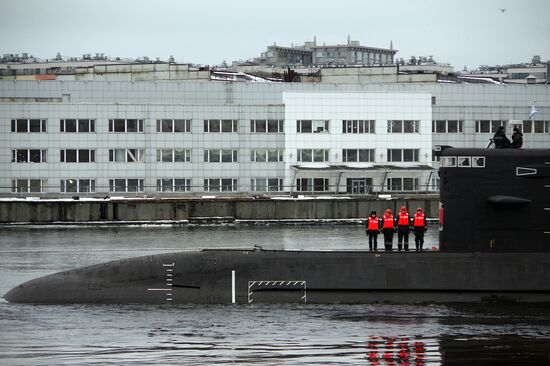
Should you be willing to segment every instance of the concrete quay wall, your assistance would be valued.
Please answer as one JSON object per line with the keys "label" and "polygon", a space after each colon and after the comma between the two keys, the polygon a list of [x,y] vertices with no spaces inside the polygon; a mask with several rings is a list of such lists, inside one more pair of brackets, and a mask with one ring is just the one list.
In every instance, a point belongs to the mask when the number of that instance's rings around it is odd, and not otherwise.
{"label": "concrete quay wall", "polygon": [[360,198],[345,199],[337,198],[315,199],[299,199],[295,200],[238,198],[222,199],[143,199],[89,200],[0,200],[0,223],[79,223],[109,221],[129,221],[144,222],[167,221],[213,221],[217,219],[258,221],[265,220],[349,220],[366,218],[373,209],[380,215],[389,207],[394,213],[404,204],[412,213],[418,207],[422,207],[427,216],[433,218],[438,217],[439,196],[416,196],[393,200]]}

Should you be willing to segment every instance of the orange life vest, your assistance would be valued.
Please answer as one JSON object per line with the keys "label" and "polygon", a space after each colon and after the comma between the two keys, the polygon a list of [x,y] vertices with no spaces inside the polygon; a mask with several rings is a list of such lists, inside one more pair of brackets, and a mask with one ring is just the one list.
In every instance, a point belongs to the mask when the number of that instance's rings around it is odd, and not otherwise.
{"label": "orange life vest", "polygon": [[369,216],[368,219],[368,225],[367,229],[370,230],[375,230],[375,231],[379,229],[379,221],[378,217],[371,218],[373,217]]}
{"label": "orange life vest", "polygon": [[408,226],[409,224],[409,214],[407,213],[403,213],[399,212],[398,217],[398,225],[403,226]]}
{"label": "orange life vest", "polygon": [[425,225],[425,216],[422,212],[421,214],[416,213],[414,217],[414,221],[413,226],[416,227],[424,227]]}
{"label": "orange life vest", "polygon": [[383,229],[393,229],[394,227],[394,219],[393,215],[384,215],[383,220]]}

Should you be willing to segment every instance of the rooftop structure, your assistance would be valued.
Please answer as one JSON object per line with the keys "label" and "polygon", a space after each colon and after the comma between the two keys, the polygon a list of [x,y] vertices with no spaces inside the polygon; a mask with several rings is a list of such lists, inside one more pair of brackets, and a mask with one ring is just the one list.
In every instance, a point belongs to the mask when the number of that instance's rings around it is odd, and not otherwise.
{"label": "rooftop structure", "polygon": [[343,66],[358,65],[390,65],[394,63],[394,57],[397,52],[391,43],[389,49],[366,46],[361,45],[359,41],[351,41],[348,35],[347,43],[343,44],[329,45],[318,45],[316,40],[297,46],[292,45],[289,47],[274,45],[268,46],[266,51],[259,57],[254,60],[258,64],[280,67],[297,66],[330,66],[339,65]]}
{"label": "rooftop structure", "polygon": [[542,62],[540,56],[534,55],[530,63],[523,63],[517,64],[488,66],[483,64],[479,69],[470,71],[464,70],[459,77],[460,80],[471,82],[482,82],[485,80],[490,80],[501,83],[510,84],[544,84],[548,83],[548,76],[550,73],[550,61]]}

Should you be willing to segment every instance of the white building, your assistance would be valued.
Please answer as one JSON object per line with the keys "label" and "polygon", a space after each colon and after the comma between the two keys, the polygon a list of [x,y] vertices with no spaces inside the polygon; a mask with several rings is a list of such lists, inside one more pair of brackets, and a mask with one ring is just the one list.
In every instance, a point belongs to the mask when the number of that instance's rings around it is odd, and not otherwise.
{"label": "white building", "polygon": [[[429,191],[437,189],[437,163],[432,162],[432,145],[442,144],[464,147],[486,147],[498,125],[520,125],[524,131],[524,147],[550,147],[550,93],[546,85],[379,84],[243,83],[200,81],[15,81],[0,81],[0,186],[2,195],[43,193],[53,195],[91,192],[96,195],[138,193],[147,195],[176,191],[180,194],[202,194],[207,191],[246,195],[259,193],[282,194],[306,192],[327,193],[355,193]],[[534,100],[538,111],[533,122],[528,117]]]}

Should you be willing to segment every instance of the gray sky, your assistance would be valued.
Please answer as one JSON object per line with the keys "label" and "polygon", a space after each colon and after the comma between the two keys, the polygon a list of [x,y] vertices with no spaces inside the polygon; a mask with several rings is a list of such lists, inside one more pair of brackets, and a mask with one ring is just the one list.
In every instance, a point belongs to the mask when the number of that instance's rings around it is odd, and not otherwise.
{"label": "gray sky", "polygon": [[222,1],[214,0],[98,0],[90,1],[68,0],[2,0],[0,10],[0,53],[16,53],[27,52],[40,58],[53,58],[58,51],[64,56],[80,56],[84,53],[104,53],[109,56],[129,57],[134,58],[145,56],[167,60],[171,54],[180,62],[211,64],[254,57],[275,41],[278,45],[302,44],[316,36],[318,43],[334,44],[346,42],[348,34],[363,45],[387,48],[391,39],[399,57],[407,58],[413,55],[433,55],[437,61],[450,63],[458,70],[466,65],[471,68],[484,64],[491,65],[531,61],[532,55],[540,55],[543,60],[550,60],[550,0],[394,0],[390,1],[346,0],[289,1],[241,0]]}

